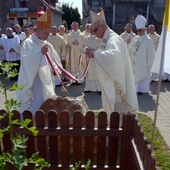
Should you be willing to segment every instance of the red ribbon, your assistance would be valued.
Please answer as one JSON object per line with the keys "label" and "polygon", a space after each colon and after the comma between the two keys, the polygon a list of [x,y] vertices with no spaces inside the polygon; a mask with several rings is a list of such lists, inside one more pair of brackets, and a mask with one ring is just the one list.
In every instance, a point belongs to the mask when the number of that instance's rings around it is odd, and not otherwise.
{"label": "red ribbon", "polygon": [[67,89],[65,88],[63,83],[57,70],[58,69],[54,69],[56,68],[54,67],[50,58],[48,55],[49,54],[45,54],[47,60],[51,67],[54,74],[58,77],[60,82],[62,86],[62,90],[63,92],[67,92],[68,93]]}
{"label": "red ribbon", "polygon": [[[76,81],[83,80],[87,73],[89,66],[89,59],[86,65],[85,69],[81,78],[79,79],[78,79],[65,69],[55,60],[55,59],[54,57],[54,62],[61,72],[70,79],[74,81]],[[54,66],[49,56],[47,55],[49,54],[45,54],[46,57],[48,62],[50,65],[52,69],[52,70],[57,77],[58,77],[60,82],[61,82],[62,86],[62,90],[68,93],[66,89],[63,84],[59,74],[59,72]],[[78,71],[80,68],[81,61],[82,59],[82,55],[80,55],[79,60]]]}

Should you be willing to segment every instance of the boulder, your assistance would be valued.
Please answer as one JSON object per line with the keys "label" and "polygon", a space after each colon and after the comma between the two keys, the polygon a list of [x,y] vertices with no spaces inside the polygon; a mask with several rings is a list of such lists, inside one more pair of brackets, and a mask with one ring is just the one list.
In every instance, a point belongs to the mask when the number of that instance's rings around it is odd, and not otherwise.
{"label": "boulder", "polygon": [[[76,98],[70,97],[56,97],[47,99],[42,105],[41,104],[40,110],[43,110],[46,115],[50,110],[54,110],[60,115],[60,113],[65,110],[69,112],[70,114],[70,118],[71,118],[70,122],[72,125],[72,121],[73,113],[76,111],[80,111],[84,116],[88,110],[88,107],[83,97],[81,96]],[[59,120],[60,122],[60,117],[59,115]]]}

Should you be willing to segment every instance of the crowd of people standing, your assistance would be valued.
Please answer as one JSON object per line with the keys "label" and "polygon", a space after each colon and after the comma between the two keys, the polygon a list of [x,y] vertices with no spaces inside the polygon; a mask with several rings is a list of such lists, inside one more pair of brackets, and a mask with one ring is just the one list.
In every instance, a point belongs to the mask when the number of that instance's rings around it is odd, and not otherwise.
{"label": "crowd of people standing", "polygon": [[[75,20],[70,27],[73,29],[68,32],[63,24],[58,27],[54,25],[51,27],[51,31],[47,41],[51,43],[59,56],[60,56],[63,67],[68,70],[74,75],[78,74],[77,75],[78,78],[80,78],[82,74],[81,72],[84,68],[86,61],[85,57],[83,58],[82,65],[81,69],[78,70],[78,66],[79,56],[84,52],[83,48],[90,46],[93,43],[98,49],[99,45],[100,39],[95,36],[93,31],[90,31],[90,23],[85,24],[85,30],[83,31],[79,30],[79,25]],[[23,41],[35,32],[36,27],[31,25],[28,27],[24,27],[24,33],[19,24],[15,24],[12,28],[10,27],[6,28],[6,34],[2,34],[0,28],[0,60],[9,61],[20,64],[20,56],[19,58],[20,50],[22,45],[22,41]],[[132,45],[131,41],[143,36],[144,35],[152,40],[155,50],[148,48],[153,50],[151,52],[152,56],[148,58],[154,58],[154,54],[157,50],[160,36],[155,30],[155,26],[152,24],[147,27],[143,26],[142,31],[142,35],[140,31],[139,32],[137,28],[137,33],[133,33],[133,27],[132,23],[127,23],[124,31],[120,36],[123,40],[129,52],[130,56],[132,56],[131,51],[129,48],[130,44],[132,49]],[[153,73],[150,80],[155,81],[159,76]],[[170,76],[165,73],[163,80],[170,80]],[[87,40],[89,36],[95,38],[98,42],[91,42],[95,40]],[[92,89],[86,88],[85,87],[85,91],[89,91],[94,90],[93,86]],[[61,83],[56,80],[56,85],[59,85]],[[97,86],[96,90],[101,88]],[[143,42],[141,45],[147,43]],[[94,68],[91,65],[90,68]],[[65,76],[64,79],[68,79]],[[82,83],[82,81],[76,83]],[[134,62],[132,60],[132,65]],[[17,69],[19,72],[19,67]],[[146,49],[143,50],[146,52]],[[142,54],[143,56],[143,51]],[[152,65],[152,60],[151,63]]]}
{"label": "crowd of people standing", "polygon": [[[137,33],[133,33],[133,26],[131,23],[127,23],[124,31],[120,36],[108,27],[103,13],[99,16],[92,18],[95,13],[91,12],[92,23],[86,23],[84,31],[80,31],[78,22],[74,21],[71,25],[71,30],[67,31],[64,25],[57,26],[45,27],[40,25],[25,27],[23,32],[20,25],[16,24],[13,28],[8,27],[6,30],[6,35],[1,33],[1,28],[0,31],[0,59],[5,62],[10,61],[18,64],[17,68],[20,73],[18,82],[21,84],[27,81],[28,85],[24,92],[19,93],[18,98],[21,101],[25,101],[22,111],[30,108],[33,103],[37,105],[30,110],[34,112],[39,108],[45,99],[56,96],[54,91],[55,85],[61,85],[63,81],[68,81],[69,79],[71,83],[79,84],[85,82],[85,86],[84,93],[94,91],[98,91],[102,94],[103,108],[106,112],[110,113],[115,110],[116,106],[112,103],[124,103],[123,109],[117,109],[121,112],[128,110],[134,110],[138,108],[136,93],[141,96],[144,93],[148,93],[151,80],[154,81],[159,77],[151,73],[151,69],[156,51],[158,46],[160,36],[156,33],[154,25],[150,25],[146,29],[146,20],[143,16],[139,15],[136,17],[135,22]],[[47,53],[48,53],[52,56],[50,60],[71,73],[77,80],[73,80],[60,72],[58,76],[54,75],[46,66],[49,59]],[[25,69],[27,63],[32,69]],[[165,77],[170,81],[170,75]],[[55,79],[55,84],[50,80]],[[83,76],[87,68],[87,72],[83,78]],[[35,99],[37,95],[40,99]],[[48,58],[42,58],[42,55]],[[57,66],[53,68],[59,68]]]}

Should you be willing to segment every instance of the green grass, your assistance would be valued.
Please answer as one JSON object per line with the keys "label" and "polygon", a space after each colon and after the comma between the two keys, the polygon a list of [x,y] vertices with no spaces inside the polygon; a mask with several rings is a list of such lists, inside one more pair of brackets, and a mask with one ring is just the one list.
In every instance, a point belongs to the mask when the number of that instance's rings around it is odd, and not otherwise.
{"label": "green grass", "polygon": [[[153,147],[154,145],[153,152],[153,153],[156,159],[156,165],[162,170],[170,170],[170,150],[166,144],[163,138],[157,128],[156,127],[155,133]],[[138,121],[140,125],[142,130],[144,133],[144,135],[147,139],[148,144],[151,144],[152,138],[153,124],[153,120],[149,117],[145,115],[141,114],[138,114]]]}

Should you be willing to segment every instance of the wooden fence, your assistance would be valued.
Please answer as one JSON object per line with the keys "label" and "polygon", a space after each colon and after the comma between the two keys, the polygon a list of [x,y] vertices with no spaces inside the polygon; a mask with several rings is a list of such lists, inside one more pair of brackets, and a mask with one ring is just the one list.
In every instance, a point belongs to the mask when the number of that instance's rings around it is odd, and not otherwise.
{"label": "wooden fence", "polygon": [[[95,118],[95,114],[91,111],[87,112],[84,118],[80,112],[76,111],[73,115],[72,123],[71,124],[69,114],[66,110],[59,114],[54,111],[50,111],[47,115],[42,111],[37,111],[34,120],[30,111],[25,111],[23,114],[24,119],[28,118],[32,120],[30,126],[35,126],[39,131],[38,137],[35,137],[26,129],[16,126],[14,128],[14,132],[22,134],[29,137],[27,144],[27,156],[30,157],[34,152],[38,150],[41,157],[46,159],[50,164],[50,170],[56,170],[60,169],[64,170],[68,170],[70,166],[81,161],[81,170],[90,158],[92,169],[102,170],[106,169],[111,170],[155,170],[156,168],[154,156],[151,153],[151,151],[136,119],[134,114],[128,113],[123,116],[123,123],[122,128],[119,128],[119,113],[115,112],[110,115],[110,124],[108,127],[107,116],[106,112],[100,112],[97,118]],[[8,132],[3,137],[1,145],[4,149],[0,148],[0,154],[4,151],[11,151],[11,144]],[[1,128],[8,126],[8,122],[7,119],[0,121]],[[14,110],[14,119],[20,119],[20,113]],[[0,110],[0,115],[4,114],[5,110]],[[24,169],[33,169],[30,165]]]}

